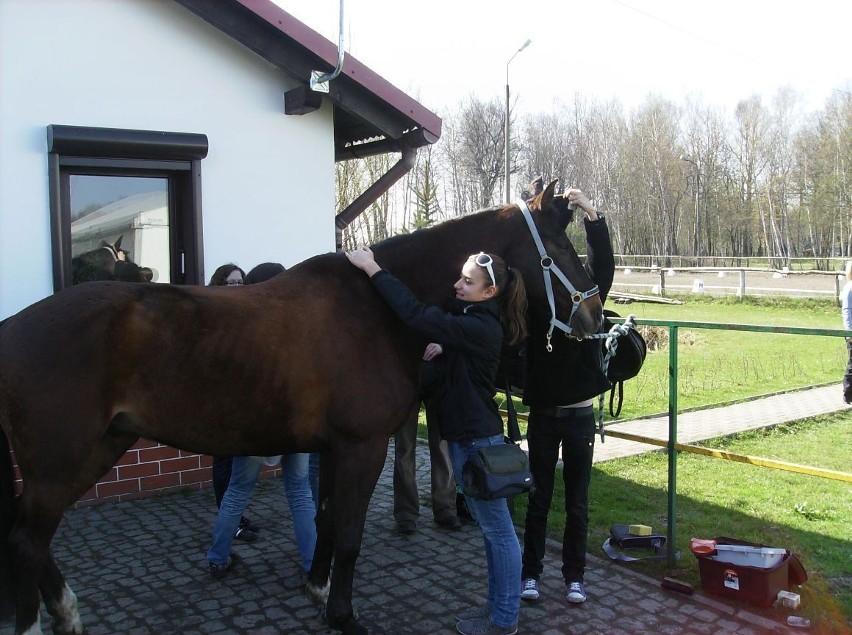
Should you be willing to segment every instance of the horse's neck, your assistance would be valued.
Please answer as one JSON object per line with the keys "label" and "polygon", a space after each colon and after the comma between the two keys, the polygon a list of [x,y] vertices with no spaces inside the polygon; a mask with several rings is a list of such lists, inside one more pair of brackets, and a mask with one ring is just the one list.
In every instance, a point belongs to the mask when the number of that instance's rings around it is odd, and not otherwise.
{"label": "horse's neck", "polygon": [[420,300],[428,304],[440,304],[452,293],[452,285],[458,280],[464,260],[472,253],[490,249],[486,235],[481,226],[472,216],[442,223],[427,229],[421,229],[411,234],[398,236],[375,245],[374,250],[377,262],[407,285]]}

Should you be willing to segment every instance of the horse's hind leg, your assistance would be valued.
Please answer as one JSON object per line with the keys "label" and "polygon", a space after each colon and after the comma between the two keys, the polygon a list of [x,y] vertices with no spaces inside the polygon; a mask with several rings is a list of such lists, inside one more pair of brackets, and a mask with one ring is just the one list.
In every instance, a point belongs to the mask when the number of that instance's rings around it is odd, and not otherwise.
{"label": "horse's hind leg", "polygon": [[346,635],[363,635],[369,632],[355,620],[352,609],[352,589],[355,565],[360,551],[368,505],[384,463],[387,452],[388,438],[384,437],[349,445],[344,451],[335,453],[336,466],[333,507],[334,539],[334,560],[330,591],[326,611],[329,625],[342,631]]}
{"label": "horse's hind leg", "polygon": [[[45,572],[58,571],[52,561],[49,551],[49,543],[61,519],[61,511],[57,512],[50,511],[48,506],[27,505],[32,490],[28,489],[21,501],[16,522],[9,536],[9,541],[13,578],[16,582],[16,634],[38,635],[42,634],[39,612],[39,590]],[[80,627],[76,632],[83,632]]]}
{"label": "horse's hind leg", "polygon": [[54,619],[54,633],[73,634],[82,633],[82,625],[77,608],[76,597],[67,584],[50,552],[50,544],[65,510],[89,489],[118,459],[135,441],[135,437],[121,436],[104,436],[90,448],[83,462],[63,461],[45,465],[36,458],[24,461],[24,452],[18,456],[25,488],[17,507],[17,517],[9,536],[12,570],[12,577],[16,582],[16,634],[40,635],[39,608],[39,590],[44,597],[46,606]]}
{"label": "horse's hind leg", "polygon": [[321,455],[320,466],[320,478],[319,501],[316,518],[317,537],[312,564],[305,591],[309,598],[316,603],[324,605],[328,599],[330,574],[334,548],[334,501],[333,492],[335,476],[335,466],[334,457],[331,452],[325,452]]}

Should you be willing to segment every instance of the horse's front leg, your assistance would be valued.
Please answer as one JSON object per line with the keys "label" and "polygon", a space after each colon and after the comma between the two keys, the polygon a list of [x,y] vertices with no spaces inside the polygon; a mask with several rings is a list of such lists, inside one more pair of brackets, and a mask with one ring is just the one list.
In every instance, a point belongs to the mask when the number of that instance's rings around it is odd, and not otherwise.
{"label": "horse's front leg", "polygon": [[82,622],[78,610],[77,598],[65,579],[49,551],[47,563],[44,568],[40,584],[41,594],[47,609],[54,620],[53,631],[55,635],[77,635],[83,632]]}
{"label": "horse's front leg", "polygon": [[388,437],[382,437],[347,446],[343,453],[336,453],[333,511],[334,539],[334,565],[326,612],[329,625],[341,631],[346,635],[365,635],[369,632],[355,620],[352,608],[352,590],[355,565],[360,551],[368,506],[387,455]]}

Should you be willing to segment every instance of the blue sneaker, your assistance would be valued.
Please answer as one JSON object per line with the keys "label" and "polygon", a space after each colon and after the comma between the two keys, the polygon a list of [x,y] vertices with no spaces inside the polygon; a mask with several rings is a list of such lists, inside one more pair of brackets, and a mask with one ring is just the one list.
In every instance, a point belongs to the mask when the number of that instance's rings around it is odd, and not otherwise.
{"label": "blue sneaker", "polygon": [[586,601],[587,597],[584,582],[572,582],[567,585],[567,600],[571,603],[582,603]]}
{"label": "blue sneaker", "polygon": [[539,581],[533,578],[527,578],[523,580],[523,585],[521,595],[521,600],[531,601],[535,601],[540,598],[539,585]]}

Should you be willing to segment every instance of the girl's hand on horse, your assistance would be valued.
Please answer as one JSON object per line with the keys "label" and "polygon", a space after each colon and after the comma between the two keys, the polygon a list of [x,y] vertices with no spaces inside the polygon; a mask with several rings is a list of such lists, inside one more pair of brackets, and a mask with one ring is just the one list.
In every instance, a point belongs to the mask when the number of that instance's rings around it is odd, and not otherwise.
{"label": "girl's hand on horse", "polygon": [[424,352],[423,359],[425,361],[430,361],[442,354],[443,350],[441,345],[437,343],[429,343],[426,348]]}
{"label": "girl's hand on horse", "polygon": [[375,261],[373,253],[369,247],[364,247],[357,250],[345,252],[347,259],[354,265],[366,273],[371,277],[381,270],[379,266]]}
{"label": "girl's hand on horse", "polygon": [[574,188],[569,188],[563,193],[563,197],[569,201],[572,204],[581,208],[584,212],[589,220],[592,221],[597,220],[598,217],[595,209],[591,204],[587,196],[580,189]]}

